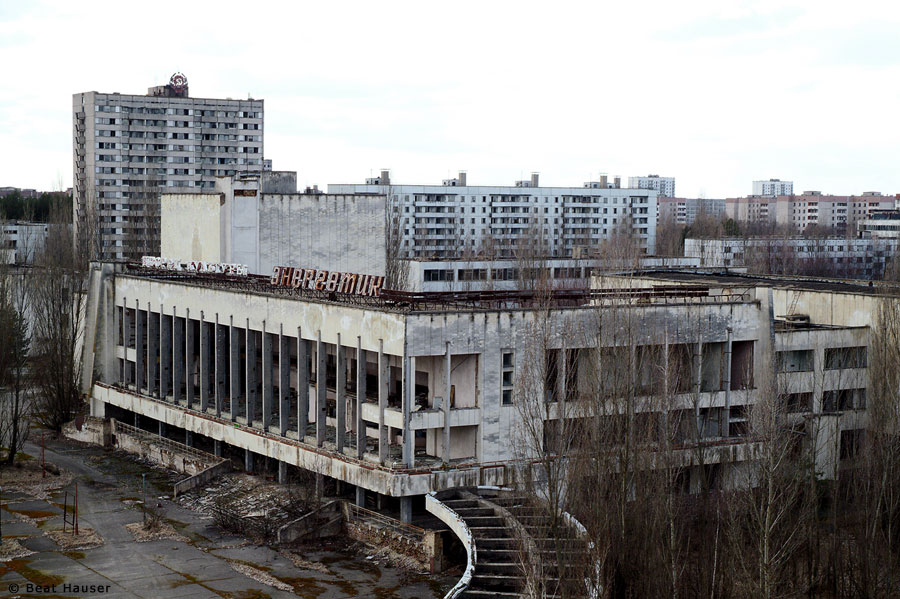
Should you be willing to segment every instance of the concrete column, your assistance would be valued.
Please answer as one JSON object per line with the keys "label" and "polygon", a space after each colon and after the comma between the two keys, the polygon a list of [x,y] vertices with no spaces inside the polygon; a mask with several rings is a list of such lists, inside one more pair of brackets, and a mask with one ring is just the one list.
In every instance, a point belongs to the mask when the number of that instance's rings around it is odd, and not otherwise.
{"label": "concrete column", "polygon": [[365,507],[365,489],[360,486],[356,486],[355,495],[355,504],[360,507]]}
{"label": "concrete column", "polygon": [[173,306],[172,325],[172,351],[173,386],[172,390],[173,402],[177,403],[183,399],[181,386],[185,379],[185,319],[175,316],[175,309]]}
{"label": "concrete column", "polygon": [[283,461],[278,461],[278,482],[281,484],[287,484],[287,476],[288,470],[287,468],[288,464]]}
{"label": "concrete column", "polygon": [[337,334],[336,355],[336,446],[338,452],[342,452],[345,444],[346,426],[346,354],[341,344],[341,338],[340,333]]}
{"label": "concrete column", "polygon": [[194,357],[195,335],[195,331],[193,322],[190,318],[190,314],[189,309],[186,309],[185,318],[185,374],[185,391],[187,407],[193,409],[195,402],[195,391],[194,376],[195,362]]}
{"label": "concrete column", "polygon": [[725,406],[722,412],[720,435],[726,437],[730,436],[730,420],[731,398],[731,382],[732,360],[732,326],[726,327],[727,336],[725,350],[725,379],[724,383],[725,401]]}
{"label": "concrete column", "polygon": [[265,320],[263,323],[262,340],[262,410],[261,418],[263,431],[268,432],[271,424],[271,419],[274,401],[274,366],[273,359],[274,355],[273,340],[273,335],[266,332]]}
{"label": "concrete column", "polygon": [[216,416],[220,417],[224,409],[224,400],[226,393],[228,358],[228,352],[226,332],[227,328],[219,323],[219,315],[216,314],[213,326],[214,336],[214,342],[215,370],[214,374],[215,386],[215,410]]}
{"label": "concrete column", "polygon": [[192,431],[186,429],[185,434],[185,445],[190,446],[188,447],[193,447],[193,435]]}
{"label": "concrete column", "polygon": [[[357,362],[356,415],[356,427],[357,457],[362,459],[366,448],[366,426],[363,417],[363,403],[365,402],[366,390],[366,376],[367,372],[366,359],[366,351],[361,348],[361,337],[357,336]],[[359,487],[357,491],[359,494]]]}
{"label": "concrete column", "polygon": [[307,432],[309,415],[309,344],[301,335],[301,330],[298,326],[297,333],[297,392],[298,396],[297,409],[297,415],[298,437],[302,442]]}
{"label": "concrete column", "polygon": [[238,415],[242,410],[242,404],[243,396],[241,382],[241,336],[242,330],[238,327],[234,327],[233,316],[229,316],[229,375],[230,389],[229,389],[231,408],[231,418],[234,422]]}
{"label": "concrete column", "polygon": [[288,429],[290,414],[290,339],[283,334],[283,325],[278,337],[279,351],[278,379],[279,381],[278,406],[279,426],[279,431],[282,436],[286,435]]}
{"label": "concrete column", "polygon": [[214,440],[214,455],[218,457],[223,457],[223,449],[224,445],[223,441],[218,440]]}
{"label": "concrete column", "polygon": [[158,434],[161,438],[166,436],[166,426],[165,422],[159,421],[158,424]]}
{"label": "concrete column", "polygon": [[125,349],[125,354],[126,358],[125,362],[126,366],[123,372],[123,378],[122,382],[126,387],[133,384],[132,376],[130,372],[129,364],[127,358],[129,348],[131,347],[130,342],[130,333],[131,319],[129,316],[129,309],[127,305],[127,301],[125,301],[122,310],[123,345]]}
{"label": "concrete column", "polygon": [[140,309],[139,303],[136,302],[135,311],[135,388],[139,394],[145,385],[146,373],[146,356],[144,346],[144,336],[146,319],[145,312]]}
{"label": "concrete column", "polygon": [[162,305],[160,306],[159,327],[159,389],[161,398],[165,399],[171,394],[172,380],[172,343],[173,339],[172,316],[164,315]]}
{"label": "concrete column", "polygon": [[400,517],[401,521],[408,524],[412,522],[412,497],[400,497]]}
{"label": "concrete column", "polygon": [[315,477],[315,497],[320,498],[324,497],[324,475],[317,473]]}
{"label": "concrete column", "polygon": [[412,405],[415,400],[414,390],[415,370],[415,357],[404,356],[403,369],[402,394],[402,411],[403,425],[402,438],[403,442],[402,449],[402,461],[406,467],[414,467],[415,455],[415,433],[411,430],[410,419],[411,409]]}
{"label": "concrete column", "polygon": [[257,389],[258,374],[257,359],[258,337],[256,332],[250,329],[248,318],[245,333],[246,361],[246,390],[245,394],[246,402],[246,411],[247,423],[252,426],[254,420],[257,416],[256,406],[258,402],[258,387]]}
{"label": "concrete column", "polygon": [[248,449],[245,449],[245,471],[249,473],[254,471],[254,456],[252,451]]}
{"label": "concrete column", "polygon": [[450,343],[446,342],[446,347],[444,363],[444,389],[445,395],[442,402],[442,408],[444,419],[444,424],[442,434],[442,462],[449,463],[451,459],[450,444],[450,400],[451,378],[451,362]]}
{"label": "concrete column", "polygon": [[212,363],[210,333],[208,324],[204,319],[204,314],[201,310],[201,316],[199,325],[200,341],[199,381],[200,387],[200,410],[204,412],[208,409],[210,394],[210,374]]}
{"label": "concrete column", "polygon": [[159,315],[151,311],[150,305],[148,302],[148,309],[147,356],[147,392],[149,396],[159,397],[158,375],[159,371]]}
{"label": "concrete column", "polygon": [[322,447],[324,443],[326,434],[327,400],[327,379],[326,366],[327,362],[326,357],[325,343],[321,341],[321,331],[318,331],[316,342],[316,358],[317,362],[316,373],[316,441],[318,447]]}
{"label": "concrete column", "polygon": [[702,387],[702,349],[703,345],[702,341],[698,341],[695,345],[695,351],[694,374],[696,378],[693,385],[693,391],[695,395],[694,408],[694,426],[699,438],[700,426],[700,402],[699,400]]}
{"label": "concrete column", "polygon": [[383,340],[379,338],[378,365],[378,420],[379,440],[378,444],[379,462],[384,465],[388,459],[388,445],[389,441],[388,436],[388,432],[385,426],[385,412],[387,408],[389,385],[389,378],[390,372],[387,357],[384,353],[383,348]]}

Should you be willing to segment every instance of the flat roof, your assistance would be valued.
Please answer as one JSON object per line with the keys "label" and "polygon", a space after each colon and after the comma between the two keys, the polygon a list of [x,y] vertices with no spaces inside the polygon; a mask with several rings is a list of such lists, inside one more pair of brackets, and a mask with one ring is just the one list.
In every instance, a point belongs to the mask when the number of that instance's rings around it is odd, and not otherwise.
{"label": "flat roof", "polygon": [[777,275],[758,275],[737,273],[726,270],[709,272],[690,272],[682,270],[650,269],[618,273],[621,277],[627,275],[673,281],[722,286],[763,286],[786,287],[815,291],[900,296],[900,284],[880,281],[871,281],[847,279]]}
{"label": "flat roof", "polygon": [[652,288],[614,289],[556,289],[549,292],[542,290],[502,290],[480,291],[414,292],[384,289],[380,297],[372,297],[270,285],[270,276],[260,275],[240,276],[167,270],[144,267],[137,263],[120,263],[124,268],[119,272],[123,276],[258,295],[284,297],[288,299],[409,314],[444,312],[481,312],[542,309],[549,305],[555,309],[598,308],[597,301],[626,299],[641,300],[634,305],[695,305],[717,303],[744,303],[740,296],[734,296],[726,299],[719,295],[709,295],[709,286],[695,285],[660,285]]}

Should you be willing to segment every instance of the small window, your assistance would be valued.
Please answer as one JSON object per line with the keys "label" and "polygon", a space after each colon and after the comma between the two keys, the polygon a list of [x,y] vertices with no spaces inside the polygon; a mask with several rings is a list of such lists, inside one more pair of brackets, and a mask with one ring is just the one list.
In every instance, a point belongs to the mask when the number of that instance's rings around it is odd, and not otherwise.
{"label": "small window", "polygon": [[502,405],[511,405],[513,401],[514,373],[514,353],[511,351],[502,351],[502,362],[501,395]]}

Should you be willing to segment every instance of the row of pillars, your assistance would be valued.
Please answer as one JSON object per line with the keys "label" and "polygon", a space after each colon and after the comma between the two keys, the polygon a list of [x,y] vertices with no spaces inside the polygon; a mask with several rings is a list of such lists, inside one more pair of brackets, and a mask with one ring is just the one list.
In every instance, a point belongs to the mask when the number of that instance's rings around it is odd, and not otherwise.
{"label": "row of pillars", "polygon": [[[408,497],[400,497],[401,520],[408,523],[412,521],[412,499]],[[278,461],[278,482],[282,484],[287,483],[288,475],[288,464],[283,461]],[[366,507],[366,490],[360,486],[356,486],[354,499],[357,506]],[[250,473],[255,469],[254,454],[250,449],[245,449],[245,470]],[[213,440],[214,448],[214,454],[218,457],[224,457],[224,442],[219,440]],[[322,496],[324,487],[324,476],[320,474],[316,476],[316,496]],[[192,431],[185,430],[185,444],[191,447],[195,444]],[[160,421],[158,425],[160,436],[165,437],[167,432],[167,427],[165,423]],[[135,413],[135,426],[139,426],[140,416]],[[378,507],[381,508],[382,495],[377,495]]]}
{"label": "row of pillars", "polygon": [[[122,382],[155,397],[185,403],[188,408],[221,416],[226,412],[225,399],[230,401],[230,417],[234,422],[241,411],[250,427],[257,423],[267,433],[274,424],[279,434],[287,436],[291,411],[290,360],[292,345],[296,345],[297,367],[296,434],[304,441],[309,423],[310,400],[315,404],[315,444],[321,448],[326,440],[327,374],[327,351],[319,330],[314,340],[303,339],[299,326],[294,337],[286,335],[282,325],[278,333],[264,333],[250,328],[249,318],[243,326],[235,325],[233,316],[223,325],[218,318],[207,320],[202,310],[199,320],[192,320],[188,308],[178,317],[174,306],[171,315],[153,311],[148,302],[145,309],[135,302],[134,340],[135,356],[133,381],[130,368],[125,367]],[[350,428],[356,435],[356,458],[362,458],[366,447],[366,430],[362,407],[366,397],[367,351],[362,348],[361,337],[356,337],[356,402]],[[384,422],[390,383],[389,356],[383,352],[383,341],[379,340],[377,358],[378,454],[382,465],[388,462],[388,428]],[[347,443],[346,384],[347,352],[338,333],[336,347],[336,449],[342,453]],[[414,465],[415,438],[409,426],[414,385],[415,357],[404,357],[402,393],[403,434],[402,461],[408,468]],[[447,463],[450,459],[449,399],[451,358],[448,342],[444,369],[446,397],[442,404],[444,418],[442,458]],[[315,346],[316,367],[313,399],[309,397],[309,359],[312,342]],[[120,308],[126,348],[130,347],[131,316],[128,309]],[[194,346],[199,344],[199,356],[195,356]]]}

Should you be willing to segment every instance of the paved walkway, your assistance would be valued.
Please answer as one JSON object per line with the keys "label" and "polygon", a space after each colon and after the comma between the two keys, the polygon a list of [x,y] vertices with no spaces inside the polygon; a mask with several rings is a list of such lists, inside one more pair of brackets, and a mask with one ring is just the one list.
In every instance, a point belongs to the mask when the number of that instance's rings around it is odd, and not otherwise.
{"label": "paved walkway", "polygon": [[[447,581],[381,566],[339,546],[318,548],[301,556],[305,560],[319,564],[317,569],[298,568],[285,556],[269,548],[248,545],[244,539],[220,531],[209,518],[159,497],[160,491],[151,487],[155,503],[160,503],[163,517],[190,541],[159,540],[137,543],[124,525],[141,521],[141,512],[132,503],[140,494],[140,478],[131,462],[127,465],[128,475],[118,474],[117,457],[97,448],[79,448],[64,442],[53,442],[46,451],[46,459],[77,475],[81,527],[92,527],[105,540],[103,546],[77,551],[64,551],[42,532],[62,527],[62,489],[45,501],[4,493],[1,513],[3,537],[18,536],[22,544],[36,553],[20,560],[0,564],[0,597],[24,596],[158,598],[250,599],[300,597],[331,599],[347,597],[392,597],[429,599],[442,597]],[[235,570],[249,566],[273,577],[268,585]],[[21,520],[20,515],[45,516],[48,511],[56,515],[38,525]],[[34,584],[56,584],[55,589],[36,592]],[[40,448],[29,444],[24,450],[31,455],[40,455]]]}

